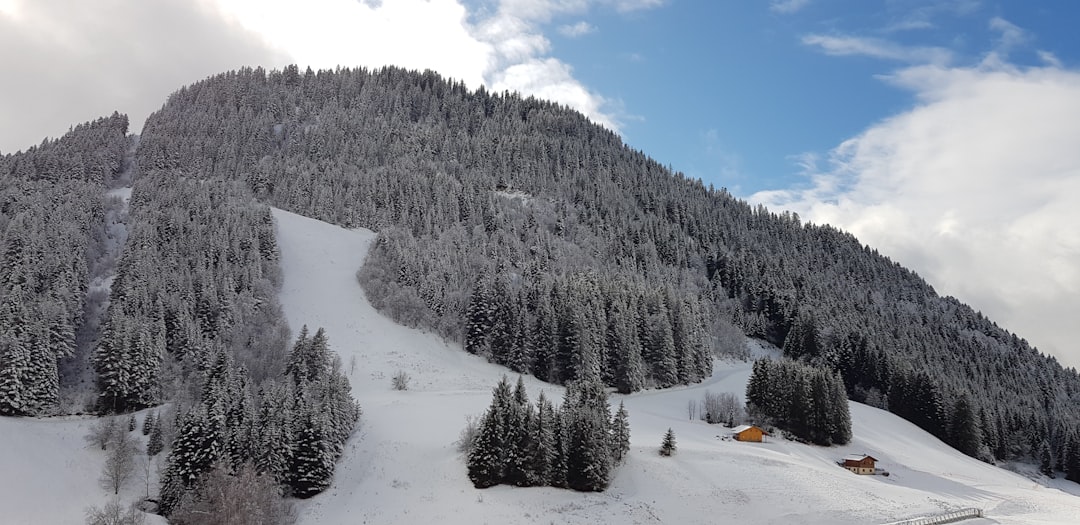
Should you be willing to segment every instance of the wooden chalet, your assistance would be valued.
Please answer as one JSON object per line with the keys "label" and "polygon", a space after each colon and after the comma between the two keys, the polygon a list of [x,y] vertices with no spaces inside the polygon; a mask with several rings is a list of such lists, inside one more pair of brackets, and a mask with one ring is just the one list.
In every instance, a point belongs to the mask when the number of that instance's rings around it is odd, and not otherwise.
{"label": "wooden chalet", "polygon": [[732,435],[736,441],[753,442],[762,442],[764,436],[768,436],[769,434],[759,427],[752,425],[741,425],[732,429]]}
{"label": "wooden chalet", "polygon": [[862,475],[871,475],[875,474],[876,468],[876,458],[865,454],[857,454],[844,457],[841,465],[854,473]]}

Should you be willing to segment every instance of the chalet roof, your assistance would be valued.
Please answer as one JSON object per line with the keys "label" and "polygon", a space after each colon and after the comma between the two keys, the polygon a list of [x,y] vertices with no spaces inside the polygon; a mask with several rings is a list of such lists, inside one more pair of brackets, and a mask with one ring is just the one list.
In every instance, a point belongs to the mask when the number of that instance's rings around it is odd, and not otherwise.
{"label": "chalet roof", "polygon": [[[735,427],[731,430],[733,434],[739,434],[749,429],[754,428],[758,428],[753,425],[742,425]],[[764,435],[770,435],[762,429],[759,428]]]}
{"label": "chalet roof", "polygon": [[844,461],[853,461],[858,462],[868,458],[876,462],[879,461],[875,458],[866,454],[852,454],[844,457]]}

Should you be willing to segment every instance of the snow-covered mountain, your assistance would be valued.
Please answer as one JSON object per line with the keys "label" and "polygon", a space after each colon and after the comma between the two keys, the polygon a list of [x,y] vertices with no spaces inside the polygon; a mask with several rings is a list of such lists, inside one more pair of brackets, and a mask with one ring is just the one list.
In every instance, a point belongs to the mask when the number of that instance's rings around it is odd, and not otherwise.
{"label": "snow-covered mountain", "polygon": [[[440,524],[519,523],[711,523],[750,520],[757,523],[883,523],[965,507],[984,508],[986,518],[976,523],[1028,524],[1075,523],[1080,519],[1080,491],[1075,484],[1045,479],[1035,480],[968,458],[896,415],[852,402],[853,439],[849,445],[823,448],[768,437],[762,444],[726,440],[727,428],[688,419],[686,406],[709,391],[743,394],[750,371],[750,362],[716,361],[711,377],[698,385],[612,396],[613,404],[623,400],[630,413],[632,450],[605,493],[580,493],[552,488],[473,488],[454,443],[468,416],[480,414],[490,402],[491,387],[507,372],[431,334],[398,325],[376,312],[366,300],[355,276],[375,235],[367,230],[349,230],[275,209],[274,215],[284,277],[280,298],[291,328],[323,326],[342,360],[364,412],[359,431],[350,439],[329,491],[299,504],[299,523]],[[104,456],[83,439],[92,421],[84,418],[34,419],[0,418],[0,523],[79,523],[88,505],[98,505],[110,496],[98,481]],[[857,476],[835,465],[838,459],[850,453],[870,453],[891,476]],[[656,453],[666,429],[674,429],[679,451],[668,459]],[[534,398],[542,390],[557,401],[563,388],[525,377],[529,392]],[[147,488],[137,474],[122,494],[129,500],[139,497]],[[392,389],[390,378],[402,370],[411,377],[408,391]],[[751,340],[752,353],[757,356],[776,351]]]}

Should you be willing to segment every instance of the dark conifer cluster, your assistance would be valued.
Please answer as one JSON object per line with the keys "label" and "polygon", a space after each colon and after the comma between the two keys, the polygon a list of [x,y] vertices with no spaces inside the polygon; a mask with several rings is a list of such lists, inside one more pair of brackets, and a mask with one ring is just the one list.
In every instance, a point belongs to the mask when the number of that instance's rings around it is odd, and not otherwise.
{"label": "dark conifer cluster", "polygon": [[286,488],[284,492],[299,498],[310,497],[326,489],[332,480],[335,463],[359,420],[360,410],[350,393],[351,389],[336,356],[329,348],[326,333],[320,328],[312,338],[304,326],[289,356],[284,380],[267,380],[256,390],[250,385],[247,370],[235,363],[228,353],[218,350],[204,376],[199,402],[177,418],[177,437],[169,454],[162,480],[161,511],[168,515],[188,492],[198,489],[203,477],[217,466],[236,473],[249,464],[258,473],[267,474]]}
{"label": "dark conifer cluster", "polygon": [[794,437],[820,445],[845,444],[851,439],[851,423],[847,398],[842,380],[836,372],[809,366],[795,361],[762,359],[755,362],[746,389],[747,409],[751,417],[763,424],[774,425],[791,433]]}
{"label": "dark conifer cluster", "polygon": [[608,404],[606,388],[598,381],[578,380],[568,384],[563,404],[557,408],[541,393],[535,406],[529,402],[523,380],[519,377],[516,388],[512,388],[505,376],[494,389],[491,406],[481,420],[476,434],[468,449],[468,476],[477,488],[484,488],[499,484],[522,486],[555,486],[581,491],[603,491],[608,485],[614,467],[622,461],[629,449],[629,424],[626,409],[621,405],[613,418]]}

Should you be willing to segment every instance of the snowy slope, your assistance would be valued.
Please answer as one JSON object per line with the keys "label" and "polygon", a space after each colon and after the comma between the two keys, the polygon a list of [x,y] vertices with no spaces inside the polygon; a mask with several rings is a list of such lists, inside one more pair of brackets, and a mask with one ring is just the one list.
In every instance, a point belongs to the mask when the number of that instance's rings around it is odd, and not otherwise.
{"label": "snowy slope", "polygon": [[[301,504],[301,523],[445,524],[516,523],[712,523],[749,519],[758,523],[882,523],[964,507],[981,507],[988,513],[982,523],[1080,523],[1080,498],[963,456],[918,428],[886,412],[852,403],[854,441],[843,447],[821,448],[774,439],[760,445],[721,440],[725,428],[687,419],[686,404],[691,399],[700,400],[706,390],[742,394],[751,369],[749,363],[717,362],[712,378],[699,385],[613,397],[613,404],[624,399],[630,413],[633,447],[628,460],[618,470],[609,491],[599,494],[583,494],[559,489],[498,487],[477,491],[466,478],[464,462],[452,446],[468,414],[480,414],[490,402],[490,389],[505,372],[430,334],[396,325],[371,309],[354,277],[375,234],[365,230],[347,230],[275,209],[285,280],[281,298],[290,326],[325,326],[332,346],[347,365],[357,362],[349,378],[364,410],[360,431],[350,442],[330,491]],[[873,454],[892,476],[857,476],[835,466],[835,460],[850,452]],[[661,458],[655,451],[669,426],[675,430],[680,449],[673,458]],[[561,399],[561,388],[525,378],[533,400],[543,388],[552,399]],[[392,391],[389,379],[400,369],[412,376],[410,391]]]}
{"label": "snowy slope", "polygon": [[[106,453],[84,439],[97,418],[85,416],[52,418],[16,418],[0,417],[0,523],[8,525],[74,524],[84,523],[86,511],[91,506],[100,507],[114,497],[111,490],[104,487],[100,481]],[[124,505],[146,498],[144,454],[136,456],[134,472],[118,497]],[[158,456],[151,464],[150,480],[152,493],[156,492]],[[131,433],[138,441],[138,450],[145,451],[145,437],[137,430]],[[165,522],[157,516],[147,516],[147,525]],[[139,428],[147,411],[137,413]]]}
{"label": "snowy slope", "polygon": [[[374,235],[367,231],[352,231],[275,210],[285,279],[281,299],[291,326],[326,327],[332,346],[343,358],[355,390],[364,410],[360,430],[349,443],[332,487],[325,493],[300,504],[300,523],[397,524],[570,523],[683,524],[746,521],[758,523],[883,523],[963,507],[983,507],[988,518],[966,523],[1039,524],[1080,524],[1080,496],[1080,485],[1055,479],[1050,489],[1029,479],[963,456],[914,426],[884,411],[853,403],[851,407],[855,439],[845,447],[820,448],[773,439],[760,445],[721,440],[725,428],[686,419],[688,400],[700,400],[705,391],[742,393],[751,368],[748,362],[717,362],[713,376],[701,385],[612,397],[613,404],[625,400],[631,419],[633,450],[606,493],[584,494],[549,488],[473,488],[453,444],[468,414],[480,414],[490,402],[490,390],[505,372],[434,336],[397,325],[375,312],[364,298],[354,276]],[[86,507],[105,503],[110,495],[98,482],[105,455],[83,439],[93,418],[0,418],[0,525],[83,523]],[[870,453],[892,474],[889,478],[856,476],[836,466],[834,460],[849,453]],[[662,459],[656,452],[665,430],[673,427],[680,445],[676,456]],[[525,378],[533,400],[541,390],[560,401],[563,389]],[[389,379],[400,369],[412,377],[410,391],[392,391]],[[126,503],[138,499],[146,490],[138,473],[121,497]]]}

